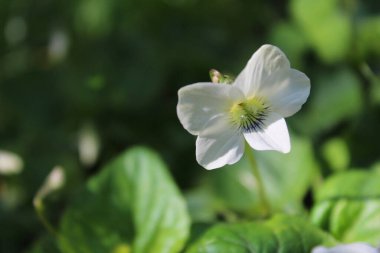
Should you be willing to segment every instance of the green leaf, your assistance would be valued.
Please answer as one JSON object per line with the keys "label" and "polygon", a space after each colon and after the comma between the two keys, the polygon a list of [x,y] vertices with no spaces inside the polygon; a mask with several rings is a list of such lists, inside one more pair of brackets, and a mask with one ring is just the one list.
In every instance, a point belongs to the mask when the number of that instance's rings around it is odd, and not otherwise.
{"label": "green leaf", "polygon": [[343,242],[351,242],[360,241],[370,243],[374,245],[379,245],[380,241],[380,173],[368,171],[350,171],[333,176],[327,180],[317,192],[316,197],[318,204],[313,208],[311,218],[313,223],[326,230]]}
{"label": "green leaf", "polygon": [[[282,154],[278,152],[256,152],[252,150],[258,162],[258,167],[262,176],[265,190],[273,212],[284,212],[290,214],[299,213],[303,211],[302,201],[311,184],[317,170],[316,163],[311,145],[309,141],[292,134],[292,151],[288,154]],[[251,170],[251,166],[244,156],[241,161],[234,165],[210,172],[209,178],[208,182],[219,201],[219,209],[222,211],[230,209],[252,216],[260,216],[262,209],[258,194],[257,184]]]}
{"label": "green leaf", "polygon": [[316,198],[319,202],[330,199],[343,198],[349,198],[353,199],[355,198],[364,199],[375,198],[380,197],[380,173],[370,171],[352,170],[343,173],[339,173],[329,178],[318,190],[316,194]]}
{"label": "green leaf", "polygon": [[343,139],[339,138],[334,138],[329,140],[323,145],[322,149],[322,153],[327,163],[329,164],[330,168],[336,171],[341,171],[347,169],[350,161],[350,157],[349,150],[347,144]]}
{"label": "green leaf", "polygon": [[217,252],[240,253],[275,253],[279,252],[284,253],[310,253],[312,248],[318,245],[329,243],[333,243],[331,237],[300,218],[285,216],[277,216],[266,222],[247,222],[232,224],[223,224],[217,225],[207,231],[205,235],[190,248],[186,253],[212,253]]}
{"label": "green leaf", "polygon": [[350,48],[352,33],[350,22],[350,16],[341,9],[339,0],[321,0],[317,1],[305,0],[293,0],[291,3],[291,11],[294,18],[305,34],[305,35],[323,61],[330,63],[344,59]]}
{"label": "green leaf", "polygon": [[215,200],[215,196],[212,193],[210,189],[206,187],[207,183],[204,186],[193,189],[185,193],[185,196],[189,213],[192,221],[195,222],[207,222],[215,220],[215,211],[217,204]]}
{"label": "green leaf", "polygon": [[363,101],[361,96],[360,81],[356,75],[350,70],[346,68],[342,68],[333,72],[329,76],[321,75],[314,82],[313,90],[309,104],[308,112],[303,114],[302,120],[296,122],[299,130],[300,129],[306,134],[313,134],[322,132],[334,126],[343,121],[355,116],[361,112]]}
{"label": "green leaf", "polygon": [[286,54],[290,61],[292,66],[297,69],[305,67],[302,61],[302,58],[305,52],[308,47],[308,44],[305,38],[303,33],[299,30],[297,26],[292,23],[282,22],[276,25],[271,31],[270,38],[270,42],[275,45],[281,48],[282,51]]}
{"label": "green leaf", "polygon": [[84,34],[89,35],[92,37],[96,37],[104,35],[108,33],[111,27],[112,13],[112,9],[113,5],[112,1],[102,0],[96,0],[94,1],[79,1],[77,5],[76,13],[75,18],[75,26],[79,33],[79,34],[83,35]]}
{"label": "green leaf", "polygon": [[371,17],[366,17],[361,20],[358,24],[358,28],[357,49],[359,54],[362,58],[367,57],[370,55],[372,56],[376,55],[380,55],[380,47],[379,43],[376,43],[380,35],[380,16],[369,16]]}
{"label": "green leaf", "polygon": [[118,252],[130,248],[133,253],[175,253],[181,250],[189,232],[189,219],[183,198],[167,172],[167,168],[155,153],[145,148],[134,148],[121,155],[105,167],[95,176],[89,180],[86,190],[75,204],[66,211],[61,222],[60,232],[62,235],[60,239],[60,245],[63,252],[73,252],[77,253],[92,252]]}

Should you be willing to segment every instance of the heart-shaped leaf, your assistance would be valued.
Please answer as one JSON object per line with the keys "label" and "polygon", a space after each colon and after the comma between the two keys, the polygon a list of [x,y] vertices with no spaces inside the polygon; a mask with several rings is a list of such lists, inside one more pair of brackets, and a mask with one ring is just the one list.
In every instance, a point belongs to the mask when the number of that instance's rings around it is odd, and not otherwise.
{"label": "heart-shaped leaf", "polygon": [[128,249],[135,253],[175,253],[181,250],[189,232],[189,219],[183,198],[167,172],[167,168],[155,153],[145,148],[134,148],[121,155],[102,169],[99,173],[89,180],[86,191],[79,196],[78,201],[66,211],[61,222],[60,231],[60,246],[62,251],[79,253],[92,252],[116,252]]}

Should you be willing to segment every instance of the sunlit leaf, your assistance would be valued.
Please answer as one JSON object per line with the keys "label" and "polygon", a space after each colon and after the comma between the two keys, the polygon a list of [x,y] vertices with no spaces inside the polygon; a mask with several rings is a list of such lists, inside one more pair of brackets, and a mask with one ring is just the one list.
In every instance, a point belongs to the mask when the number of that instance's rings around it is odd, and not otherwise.
{"label": "sunlit leaf", "polygon": [[85,34],[86,35],[95,36],[93,37],[101,36],[109,32],[112,18],[111,12],[112,14],[113,1],[99,0],[84,0],[78,1],[75,19],[75,25],[77,29],[81,35]]}
{"label": "sunlit leaf", "polygon": [[349,119],[357,115],[361,111],[363,103],[360,87],[360,82],[357,76],[353,72],[346,68],[342,68],[327,75],[319,76],[314,79],[310,100],[308,106],[308,111],[301,116],[303,116],[302,120],[297,121],[298,127],[302,131],[308,134],[320,133],[333,127],[345,120]]}
{"label": "sunlit leaf", "polygon": [[293,67],[297,69],[304,67],[302,63],[302,57],[308,47],[307,41],[304,35],[297,26],[292,23],[278,23],[272,30],[270,38],[270,42],[282,49],[289,59]]}
{"label": "sunlit leaf", "polygon": [[323,155],[325,159],[333,170],[339,171],[340,170],[346,170],[349,165],[350,160],[350,156],[347,144],[346,143],[343,139],[338,138],[334,138],[329,140],[324,144],[323,149]]}
{"label": "sunlit leaf", "polygon": [[60,245],[63,252],[109,252],[113,250],[130,248],[133,253],[172,253],[179,252],[188,236],[189,228],[189,220],[183,199],[167,172],[167,168],[155,153],[145,148],[134,148],[121,155],[105,167],[88,182],[86,192],[81,195],[77,202],[65,212],[61,225],[61,232]]}
{"label": "sunlit leaf", "polygon": [[368,17],[363,20],[358,24],[359,27],[358,32],[359,30],[358,39],[358,48],[358,52],[361,57],[364,57],[370,55],[380,55],[380,46],[377,42],[380,37],[380,16],[377,16],[373,17]]}
{"label": "sunlit leaf", "polygon": [[328,243],[334,242],[329,236],[305,221],[301,218],[290,217],[286,216],[277,216],[266,222],[246,222],[231,224],[224,224],[216,225],[205,233],[186,253],[212,253],[217,252],[240,253],[272,253],[276,252],[287,253],[310,253],[312,248],[318,245]]}
{"label": "sunlit leaf", "polygon": [[334,237],[344,242],[354,242],[359,241],[371,243],[375,246],[379,245],[380,241],[380,173],[368,171],[348,171],[334,176],[328,180],[322,186],[317,192],[316,197],[318,204],[312,209],[312,219],[313,223],[328,231],[334,235]]}
{"label": "sunlit leaf", "polygon": [[351,40],[352,32],[350,24],[350,16],[341,9],[338,0],[321,0],[317,1],[309,0],[293,0],[291,3],[291,11],[295,19],[304,32],[306,37],[322,59],[327,62],[335,62],[344,59],[348,52],[351,44]]}

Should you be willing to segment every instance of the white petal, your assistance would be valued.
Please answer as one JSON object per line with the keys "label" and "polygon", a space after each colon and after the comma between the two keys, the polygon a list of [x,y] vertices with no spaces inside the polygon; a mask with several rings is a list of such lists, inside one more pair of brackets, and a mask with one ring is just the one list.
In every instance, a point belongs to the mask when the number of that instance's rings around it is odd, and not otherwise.
{"label": "white petal", "polygon": [[313,249],[312,253],[379,253],[380,251],[380,250],[377,249],[367,244],[361,243],[352,243],[354,244],[339,245],[335,247],[331,248],[328,248],[320,246]]}
{"label": "white petal", "polygon": [[243,133],[246,140],[253,149],[260,150],[275,150],[284,153],[288,153],[290,150],[290,140],[288,131],[287,126],[285,120],[278,115],[272,114],[265,123],[265,127],[260,131],[248,133]]}
{"label": "white petal", "polygon": [[[310,81],[308,77],[303,73],[295,69],[291,69],[286,75],[284,71],[282,75],[278,75],[277,78],[268,78],[268,83],[262,88],[261,92],[262,96],[267,98],[272,110],[284,117],[288,117],[294,114],[301,109],[301,107],[306,101],[310,93]],[[276,80],[270,80],[272,79],[278,79]]]}
{"label": "white petal", "polygon": [[240,90],[230,85],[225,84],[203,83],[197,83],[183,87],[178,92],[179,99],[177,107],[177,114],[180,121],[184,128],[194,135],[198,135],[203,131],[211,132],[213,128],[217,129],[219,124],[228,120],[229,116],[228,113],[231,106],[235,101],[242,99],[243,95]]}
{"label": "white petal", "polygon": [[240,133],[232,129],[223,133],[223,134],[205,137],[199,136],[196,142],[196,158],[199,164],[205,168],[209,170],[219,168],[227,164],[233,164],[240,160],[243,154],[244,150],[244,139]]}
{"label": "white petal", "polygon": [[264,45],[256,51],[248,62],[246,66],[236,79],[233,85],[240,88],[244,93],[248,97],[252,96],[257,95],[262,88],[262,86],[266,85],[268,78],[278,75],[282,75],[282,72],[288,72],[290,68],[290,64],[287,58],[283,52],[275,46],[269,45]]}

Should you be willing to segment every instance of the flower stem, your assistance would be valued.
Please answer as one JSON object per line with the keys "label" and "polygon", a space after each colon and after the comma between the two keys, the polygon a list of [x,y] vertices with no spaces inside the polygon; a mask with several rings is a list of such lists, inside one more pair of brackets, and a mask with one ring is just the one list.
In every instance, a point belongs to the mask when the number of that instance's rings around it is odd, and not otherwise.
{"label": "flower stem", "polygon": [[251,166],[251,170],[256,180],[258,188],[258,192],[262,207],[263,207],[263,216],[265,217],[269,217],[271,212],[269,203],[266,195],[264,186],[263,181],[261,177],[260,172],[258,168],[256,160],[250,147],[248,143],[246,143],[245,148],[245,153],[247,154],[249,162]]}
{"label": "flower stem", "polygon": [[49,233],[50,233],[55,237],[60,240],[64,248],[65,248],[70,252],[75,252],[69,241],[63,234],[59,233],[48,220],[45,215],[45,209],[43,201],[43,198],[39,195],[41,194],[37,194],[34,199],[33,202],[34,207],[38,218]]}
{"label": "flower stem", "polygon": [[41,222],[48,232],[50,232],[52,235],[57,236],[58,234],[56,230],[54,228],[46,218],[44,212],[44,207],[41,199],[37,197],[36,197],[33,202],[37,216]]}

